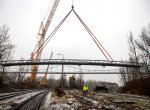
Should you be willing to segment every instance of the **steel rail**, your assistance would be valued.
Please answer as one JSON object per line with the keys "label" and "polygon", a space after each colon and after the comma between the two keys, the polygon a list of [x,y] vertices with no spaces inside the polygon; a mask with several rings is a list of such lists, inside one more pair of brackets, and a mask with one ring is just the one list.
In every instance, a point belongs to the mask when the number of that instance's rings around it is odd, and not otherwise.
{"label": "steel rail", "polygon": [[17,96],[24,94],[25,93],[13,93],[15,94],[11,94],[0,96],[0,101],[3,100]]}
{"label": "steel rail", "polygon": [[9,94],[6,93],[5,95],[1,95],[0,97],[0,101],[3,100],[17,96],[21,95],[32,92],[34,91],[19,91],[20,92],[7,93]]}
{"label": "steel rail", "polygon": [[[30,101],[34,99],[34,98],[40,96],[38,95],[44,94],[42,96],[36,105],[35,104],[33,108],[35,108],[31,110],[39,110],[41,104],[43,100],[43,99],[49,91],[43,91],[45,92],[41,92],[37,94],[26,100],[21,103],[11,110],[19,110]],[[29,108],[29,110],[30,110],[30,109]]]}

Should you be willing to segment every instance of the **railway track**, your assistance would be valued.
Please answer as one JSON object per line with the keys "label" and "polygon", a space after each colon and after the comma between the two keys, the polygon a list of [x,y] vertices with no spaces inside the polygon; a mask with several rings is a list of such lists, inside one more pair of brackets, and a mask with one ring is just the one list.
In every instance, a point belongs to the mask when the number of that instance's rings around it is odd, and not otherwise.
{"label": "railway track", "polygon": [[22,91],[18,92],[6,93],[0,94],[0,101],[10,98],[24,94],[29,93],[34,91],[29,90],[27,91]]}
{"label": "railway track", "polygon": [[[67,92],[75,97],[81,104],[78,108],[78,110],[100,110],[99,103],[98,101],[93,99],[94,98],[90,99],[90,98],[86,96],[82,96],[82,95],[75,92],[72,92],[67,90]],[[95,102],[96,102],[96,103],[95,104]]]}
{"label": "railway track", "polygon": [[[92,93],[88,93],[87,95],[83,97],[82,92],[72,91],[71,94],[75,96],[77,99],[78,100],[79,98],[80,103],[83,103],[83,105],[86,101],[86,104],[84,105],[89,104],[89,105],[86,106],[90,106],[91,106],[92,107],[91,108],[81,107],[84,108],[89,109],[89,110],[93,109],[100,110],[121,110],[117,108],[120,108],[130,110],[130,109],[135,110],[150,110],[150,108],[149,104],[150,100],[146,100],[140,99],[141,98],[135,96],[131,97],[124,95],[119,94],[117,95],[105,94],[99,93],[101,94],[97,93],[94,93],[94,95],[92,91]],[[93,103],[93,105],[92,106],[90,104],[91,103]],[[96,102],[95,106],[94,103],[92,102]]]}
{"label": "railway track", "polygon": [[33,96],[30,98],[24,101],[13,108],[10,110],[39,110],[42,102],[44,98],[49,91],[45,91],[43,92],[42,92]]}

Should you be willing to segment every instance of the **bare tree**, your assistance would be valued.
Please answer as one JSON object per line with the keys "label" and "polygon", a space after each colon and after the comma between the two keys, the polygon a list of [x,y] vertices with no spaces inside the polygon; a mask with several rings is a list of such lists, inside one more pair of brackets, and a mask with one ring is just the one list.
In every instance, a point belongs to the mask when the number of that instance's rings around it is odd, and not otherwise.
{"label": "bare tree", "polygon": [[136,40],[136,43],[137,47],[140,51],[140,57],[143,63],[144,61],[145,65],[145,72],[146,70],[149,74],[150,72],[150,23],[149,26],[145,28],[143,28],[142,32],[141,30],[141,35],[138,37],[140,37],[140,41],[138,40]]}
{"label": "bare tree", "polygon": [[125,74],[126,72],[125,68],[121,67],[123,68],[120,68],[119,72],[120,70],[120,74],[119,77],[120,75],[120,80],[123,85],[127,82],[127,75]]}
{"label": "bare tree", "polygon": [[[19,66],[18,71],[18,73],[16,77],[17,77],[17,81],[16,81],[19,88],[20,88],[22,83],[23,83],[24,75],[23,73],[26,72],[26,67],[24,66]],[[20,61],[22,62],[22,60],[24,60],[23,56]]]}
{"label": "bare tree", "polygon": [[[132,62],[136,62],[134,63],[139,64],[139,55],[138,55],[135,41],[133,38],[133,35],[131,31],[130,33],[130,37],[129,35],[128,41],[130,53],[129,54],[130,56],[129,61]],[[132,79],[135,79],[142,78],[142,75],[140,73],[140,69],[138,68],[132,68],[129,70],[132,74]]]}
{"label": "bare tree", "polygon": [[[11,43],[9,37],[10,37],[9,34],[9,30],[8,26],[4,25],[3,24],[0,28],[0,61],[2,62],[3,61],[7,61],[11,59],[12,59],[12,53],[15,46],[12,44]],[[3,82],[3,77],[4,67],[3,68],[1,65],[0,70],[1,75],[0,73],[1,76],[0,81],[1,85]]]}
{"label": "bare tree", "polygon": [[[120,74],[121,72],[120,77],[122,84],[124,84],[129,81],[140,78],[142,78],[142,75],[140,73],[140,69],[138,68],[120,68]],[[129,62],[139,64],[139,56],[137,50],[135,41],[133,37],[133,33],[130,31],[128,39],[129,51]]]}
{"label": "bare tree", "polygon": [[[146,72],[149,73],[149,77],[150,77],[150,23],[149,26],[142,29],[141,34],[139,36],[140,39],[135,39],[134,40],[133,35],[131,31],[128,38],[129,52],[129,59],[128,61],[132,62],[130,63],[135,62],[137,64],[139,64],[141,62],[145,64],[145,67],[143,68],[138,69],[132,68],[121,68],[120,71],[121,75],[120,76],[121,82],[124,84],[129,81],[132,81],[133,80],[147,77],[148,75],[142,74],[142,72]],[[129,74],[124,74],[127,73]]]}
{"label": "bare tree", "polygon": [[132,57],[137,64],[139,63],[137,53],[136,45],[133,38],[133,34],[130,30],[130,34],[128,40],[129,47],[130,53],[129,52],[130,57]]}

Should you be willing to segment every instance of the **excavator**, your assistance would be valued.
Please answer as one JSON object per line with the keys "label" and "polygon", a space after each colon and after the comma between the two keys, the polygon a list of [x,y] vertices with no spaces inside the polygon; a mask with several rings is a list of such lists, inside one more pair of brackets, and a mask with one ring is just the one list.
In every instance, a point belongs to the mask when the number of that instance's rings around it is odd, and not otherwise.
{"label": "excavator", "polygon": [[[48,17],[45,23],[45,24],[44,26],[44,21],[42,21],[40,27],[38,35],[39,35],[39,39],[38,43],[35,48],[33,52],[31,54],[31,61],[36,61],[41,59],[42,49],[43,51],[43,46],[45,38],[46,33],[49,27],[55,13],[57,8],[60,1],[61,0],[53,0],[52,4],[52,8],[51,9]],[[31,68],[31,75],[30,80],[32,86],[34,83],[35,83],[38,69],[39,66],[37,65],[32,65]],[[42,80],[42,84],[46,83],[47,76],[47,72],[46,72],[43,79]],[[48,66],[49,68],[49,65]]]}

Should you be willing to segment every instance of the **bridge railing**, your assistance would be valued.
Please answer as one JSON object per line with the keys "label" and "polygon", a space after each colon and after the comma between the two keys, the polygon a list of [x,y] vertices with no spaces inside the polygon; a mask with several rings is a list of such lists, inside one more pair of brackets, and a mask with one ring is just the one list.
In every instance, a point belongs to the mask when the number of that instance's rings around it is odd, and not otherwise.
{"label": "bridge railing", "polygon": [[7,66],[11,66],[26,65],[45,65],[49,64],[54,65],[62,65],[60,64],[69,65],[94,65],[107,66],[111,66],[126,67],[141,67],[144,65],[141,63],[137,65],[135,62],[119,61],[111,61],[111,62],[107,60],[95,60],[79,59],[41,59],[39,60],[34,61],[30,60],[16,60],[4,61],[0,63],[0,65]]}

